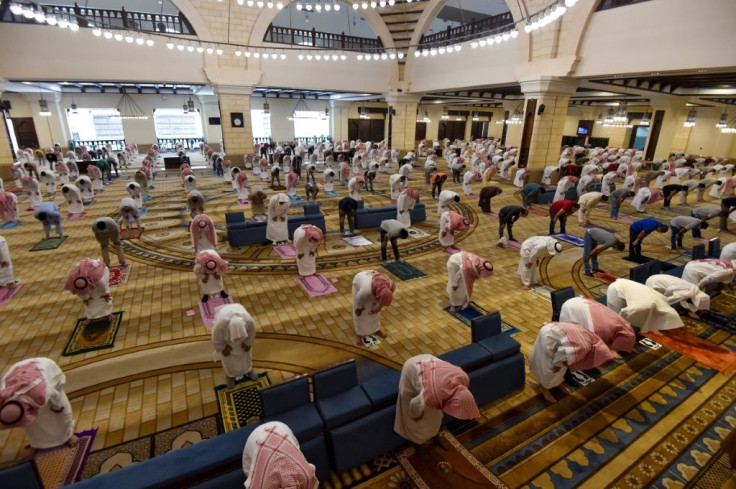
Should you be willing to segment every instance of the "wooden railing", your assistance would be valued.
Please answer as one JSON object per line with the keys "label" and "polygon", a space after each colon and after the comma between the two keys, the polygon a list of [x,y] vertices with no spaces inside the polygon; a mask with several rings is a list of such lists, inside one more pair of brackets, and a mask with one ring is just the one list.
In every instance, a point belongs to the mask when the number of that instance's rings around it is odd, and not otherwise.
{"label": "wooden railing", "polygon": [[[182,13],[175,15],[129,11],[122,7],[118,10],[97,8],[80,7],[75,2],[74,6],[50,5],[46,4],[38,6],[43,10],[45,15],[54,15],[57,19],[62,18],[71,21],[76,20],[80,27],[91,27],[128,29],[143,32],[152,32],[171,33],[196,36],[196,34],[190,23]],[[0,4],[0,21],[4,22],[38,24],[35,19],[28,19],[21,15],[15,15],[8,9],[10,0],[3,0]],[[33,6],[32,4],[20,4],[24,5]]]}
{"label": "wooden railing", "polygon": [[271,24],[267,30],[265,35],[263,41],[273,43],[305,46],[326,49],[366,52],[377,52],[383,49],[382,42],[377,38],[367,38],[345,35],[344,33],[338,34],[316,31],[315,29],[309,30],[275,26]]}
{"label": "wooden railing", "polygon": [[477,21],[455,27],[449,27],[444,31],[433,34],[421,36],[420,45],[423,47],[430,47],[441,46],[473,39],[483,37],[496,30],[505,27],[511,28],[514,24],[512,15],[509,11],[501,14],[482,19]]}
{"label": "wooden railing", "polygon": [[651,0],[603,0],[599,5],[596,11],[601,11],[630,5],[645,2]]}

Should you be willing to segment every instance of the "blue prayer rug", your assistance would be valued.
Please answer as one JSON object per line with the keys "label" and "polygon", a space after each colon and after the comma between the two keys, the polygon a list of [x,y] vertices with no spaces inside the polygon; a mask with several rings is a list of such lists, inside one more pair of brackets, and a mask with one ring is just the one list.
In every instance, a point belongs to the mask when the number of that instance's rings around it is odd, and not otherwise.
{"label": "blue prayer rug", "polygon": [[22,221],[10,221],[0,225],[0,229],[11,229],[16,227],[22,224]]}
{"label": "blue prayer rug", "polygon": [[[474,302],[472,300],[466,308],[456,311],[452,311],[450,306],[442,308],[452,316],[460,321],[464,324],[469,327],[471,326],[471,320],[488,314],[489,312]],[[508,323],[502,320],[502,331],[504,334],[511,335],[519,331],[517,329]]]}
{"label": "blue prayer rug", "polygon": [[579,247],[583,247],[585,241],[581,238],[573,235],[565,234],[555,234],[555,237],[560,240]]}
{"label": "blue prayer rug", "polygon": [[335,192],[325,192],[326,195],[331,197],[335,197],[339,196],[339,194]]}

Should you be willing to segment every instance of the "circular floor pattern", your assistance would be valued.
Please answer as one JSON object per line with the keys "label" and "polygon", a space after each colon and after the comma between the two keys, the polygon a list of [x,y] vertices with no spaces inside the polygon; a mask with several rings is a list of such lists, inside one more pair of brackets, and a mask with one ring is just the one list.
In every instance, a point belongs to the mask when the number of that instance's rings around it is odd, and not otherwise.
{"label": "circular floor pattern", "polygon": [[[146,213],[143,217],[145,232],[140,239],[125,241],[126,254],[137,260],[170,268],[190,270],[194,264],[188,225],[191,220],[186,206],[184,192],[176,190],[159,195],[146,203]],[[230,264],[234,273],[293,273],[296,268],[295,261],[280,258],[271,245],[259,245],[231,248],[228,243],[224,217],[226,212],[244,212],[247,219],[253,216],[250,206],[238,204],[236,194],[225,186],[220,180],[198,186],[207,201],[206,212],[215,221],[219,243],[219,252]],[[380,233],[378,229],[359,230],[359,234],[373,243],[369,246],[354,247],[343,240],[339,232],[338,201],[348,194],[346,187],[338,185],[336,189],[339,196],[319,198],[321,210],[325,215],[327,230],[324,247],[318,250],[318,270],[363,266],[367,264],[380,262]],[[436,237],[439,226],[436,201],[427,196],[419,200],[426,205],[427,220],[414,224],[410,237],[399,242],[401,257],[407,258],[442,249]],[[378,207],[393,204],[385,191],[380,190],[374,193],[363,192],[366,207]],[[478,214],[474,211],[475,202],[464,200],[454,206],[455,210],[476,224]],[[289,216],[303,215],[304,200],[292,203]],[[457,236],[456,241],[461,241],[473,232],[473,228]],[[270,198],[273,192],[265,189]],[[417,181],[414,185],[425,186]]]}

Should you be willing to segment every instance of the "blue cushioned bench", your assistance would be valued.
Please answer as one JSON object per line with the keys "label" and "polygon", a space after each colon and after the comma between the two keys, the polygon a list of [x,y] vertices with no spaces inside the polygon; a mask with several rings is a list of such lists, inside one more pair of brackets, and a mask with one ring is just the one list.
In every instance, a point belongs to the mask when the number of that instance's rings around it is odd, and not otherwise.
{"label": "blue cushioned bench", "polygon": [[[395,204],[386,206],[376,207],[365,207],[363,201],[359,201],[355,219],[355,229],[379,228],[382,221],[390,219],[396,219],[397,215],[397,209]],[[426,221],[426,209],[423,203],[416,201],[414,208],[410,212],[410,218],[412,223]]]}
{"label": "blue cushioned bench", "polygon": [[[246,221],[243,212],[228,212],[226,215],[226,226],[228,234],[228,241],[231,247],[236,247],[253,245],[258,244],[265,244],[269,242],[266,238],[266,232],[267,222],[250,221]],[[295,230],[304,224],[309,224],[314,225],[321,229],[323,233],[327,233],[324,215],[317,211],[317,213],[308,213],[314,207],[306,206],[304,208],[305,215],[299,216],[289,216],[287,224],[289,239],[293,239],[293,235]]]}

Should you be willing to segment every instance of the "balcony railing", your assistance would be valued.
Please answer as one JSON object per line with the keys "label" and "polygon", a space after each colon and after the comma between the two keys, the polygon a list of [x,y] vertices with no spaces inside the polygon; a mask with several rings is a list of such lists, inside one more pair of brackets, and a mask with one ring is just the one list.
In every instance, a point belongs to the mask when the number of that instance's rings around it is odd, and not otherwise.
{"label": "balcony railing", "polygon": [[437,47],[483,37],[496,30],[505,27],[513,27],[513,18],[510,12],[500,14],[482,19],[477,21],[455,27],[449,27],[444,31],[433,34],[422,36],[419,43],[423,47]]}
{"label": "balcony railing", "polygon": [[379,38],[367,38],[345,35],[344,33],[338,34],[316,31],[315,29],[309,30],[275,26],[271,24],[267,30],[263,42],[303,46],[325,49],[367,52],[375,52],[380,51],[384,48]]}
{"label": "balcony railing", "polygon": [[122,151],[126,144],[124,139],[110,139],[88,140],[82,140],[72,139],[72,148],[80,147],[85,146],[89,149],[100,149],[104,148],[108,144],[110,144],[112,151]]}
{"label": "balcony railing", "polygon": [[157,143],[160,149],[167,151],[175,151],[176,145],[180,143],[183,144],[186,149],[199,149],[200,145],[204,143],[204,138],[157,138]]}
{"label": "balcony railing", "polygon": [[[115,29],[129,29],[142,32],[149,32],[170,33],[195,36],[196,34],[190,23],[182,13],[175,15],[129,11],[122,7],[118,10],[112,9],[79,7],[75,2],[74,6],[50,5],[45,4],[37,6],[42,9],[45,15],[53,15],[57,18],[65,18],[69,20],[76,20],[80,27],[97,27]],[[34,24],[40,24],[34,18],[28,19],[21,15],[15,15],[9,10],[10,0],[3,0],[0,4],[0,21],[4,22]],[[19,3],[25,6],[34,7],[33,4]]]}
{"label": "balcony railing", "polygon": [[599,5],[596,11],[601,11],[630,5],[645,2],[651,0],[603,0]]}

